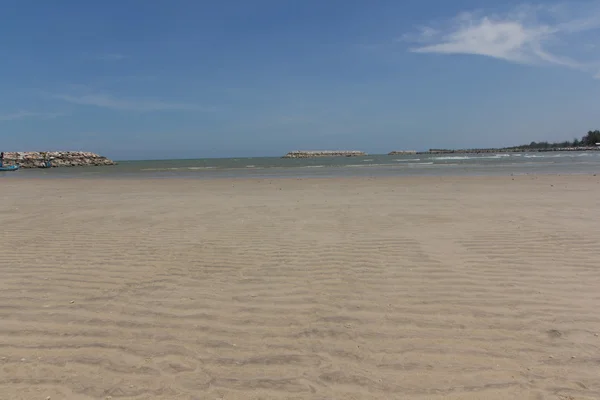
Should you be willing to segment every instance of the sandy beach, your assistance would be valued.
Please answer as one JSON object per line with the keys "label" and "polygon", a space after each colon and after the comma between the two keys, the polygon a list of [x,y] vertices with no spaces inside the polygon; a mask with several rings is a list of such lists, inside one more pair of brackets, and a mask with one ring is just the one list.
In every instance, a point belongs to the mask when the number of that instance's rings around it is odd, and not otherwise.
{"label": "sandy beach", "polygon": [[600,177],[590,175],[564,176],[200,180],[52,179],[1,179],[0,226],[0,399],[366,399],[549,399],[600,399]]}

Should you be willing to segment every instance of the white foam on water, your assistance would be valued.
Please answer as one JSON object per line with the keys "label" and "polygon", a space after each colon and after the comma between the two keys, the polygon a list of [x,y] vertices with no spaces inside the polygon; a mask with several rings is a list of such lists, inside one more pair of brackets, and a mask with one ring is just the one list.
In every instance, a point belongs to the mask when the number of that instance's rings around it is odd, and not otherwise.
{"label": "white foam on water", "polygon": [[486,155],[482,155],[460,156],[449,156],[435,157],[432,159],[437,160],[468,160],[491,159],[499,159],[512,156],[510,154],[506,154],[502,153],[500,154]]}
{"label": "white foam on water", "polygon": [[354,164],[344,165],[340,165],[340,167],[352,167],[356,168],[361,167],[374,167],[393,166],[398,166],[395,164],[387,164],[389,163],[384,164],[372,163],[370,164]]}
{"label": "white foam on water", "polygon": [[570,155],[553,154],[555,155],[537,155],[527,154],[523,156],[526,158],[558,158],[567,156],[568,157]]}
{"label": "white foam on water", "polygon": [[432,159],[437,160],[464,160],[476,158],[478,157],[459,156],[444,156],[442,157],[435,157]]}
{"label": "white foam on water", "polygon": [[395,159],[391,161],[398,162],[406,162],[419,161],[422,159],[418,158],[414,158],[416,159]]}
{"label": "white foam on water", "polygon": [[155,168],[148,168],[140,169],[140,171],[171,171],[190,170],[202,170],[211,169],[215,169],[218,167],[212,166],[207,166],[205,167],[175,167]]}
{"label": "white foam on water", "polygon": [[395,164],[386,163],[384,164],[356,164],[346,165],[343,167],[351,167],[355,168],[362,167],[396,167],[396,168],[416,166],[423,165],[432,165],[435,163],[432,161],[430,162],[425,162],[409,163],[401,165]]}
{"label": "white foam on water", "polygon": [[510,157],[510,155],[508,154],[494,154],[496,155],[486,156],[478,156],[470,157],[470,159],[501,159],[506,157]]}
{"label": "white foam on water", "polygon": [[369,162],[374,160],[372,159],[364,159],[366,160],[362,160],[362,162]]}
{"label": "white foam on water", "polygon": [[171,167],[167,168],[151,168],[141,169],[141,171],[174,171],[183,169],[184,168],[176,167]]}

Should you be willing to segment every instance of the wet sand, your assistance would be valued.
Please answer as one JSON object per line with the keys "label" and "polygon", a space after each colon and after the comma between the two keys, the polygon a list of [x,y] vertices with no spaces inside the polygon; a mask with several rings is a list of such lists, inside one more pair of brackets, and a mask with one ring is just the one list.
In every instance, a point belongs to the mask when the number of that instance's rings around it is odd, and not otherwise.
{"label": "wet sand", "polygon": [[158,180],[0,179],[0,399],[326,399],[599,399],[600,391],[600,177],[589,175],[450,178],[378,178],[247,180]]}

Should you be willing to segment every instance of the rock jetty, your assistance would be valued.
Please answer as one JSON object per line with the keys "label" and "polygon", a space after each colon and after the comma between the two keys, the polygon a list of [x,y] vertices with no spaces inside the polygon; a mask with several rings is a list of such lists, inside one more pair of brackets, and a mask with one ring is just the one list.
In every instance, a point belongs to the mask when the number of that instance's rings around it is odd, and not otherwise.
{"label": "rock jetty", "polygon": [[415,150],[399,150],[397,151],[393,151],[387,154],[391,156],[398,155],[413,155],[417,154],[417,151]]}
{"label": "rock jetty", "polygon": [[600,146],[580,146],[578,147],[564,147],[532,148],[523,147],[505,148],[459,149],[433,149],[423,152],[419,152],[416,154],[432,154],[436,155],[443,154],[478,154],[501,153],[523,153],[527,152],[531,153],[536,152],[567,152],[596,151],[600,151]]}
{"label": "rock jetty", "polygon": [[49,152],[4,152],[4,165],[18,165],[22,168],[40,168],[45,166],[49,160],[52,167],[98,166],[102,166],[115,165],[115,162],[103,156],[91,152],[73,151],[53,151]]}
{"label": "rock jetty", "polygon": [[281,158],[304,158],[327,157],[351,157],[366,156],[367,154],[361,151],[293,151],[288,153]]}

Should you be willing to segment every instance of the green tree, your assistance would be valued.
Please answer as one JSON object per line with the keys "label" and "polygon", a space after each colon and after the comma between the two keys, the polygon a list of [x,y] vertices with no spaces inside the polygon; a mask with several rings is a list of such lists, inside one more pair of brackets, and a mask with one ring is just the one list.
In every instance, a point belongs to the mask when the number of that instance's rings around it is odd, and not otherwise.
{"label": "green tree", "polygon": [[600,132],[599,130],[591,131],[592,130],[588,131],[587,135],[582,138],[582,144],[586,146],[594,146],[597,144],[595,143],[600,143]]}

